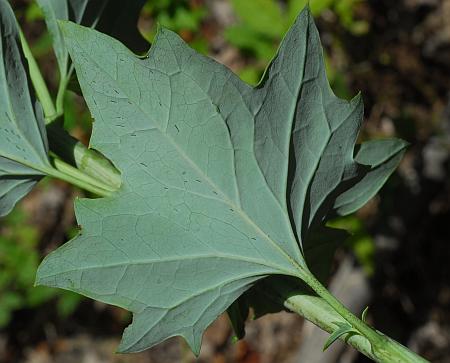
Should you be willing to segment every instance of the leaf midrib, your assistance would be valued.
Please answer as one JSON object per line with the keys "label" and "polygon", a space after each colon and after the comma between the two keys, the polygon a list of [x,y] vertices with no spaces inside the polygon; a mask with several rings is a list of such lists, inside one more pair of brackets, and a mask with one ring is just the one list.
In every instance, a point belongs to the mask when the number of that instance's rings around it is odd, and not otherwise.
{"label": "leaf midrib", "polygon": [[[91,266],[83,266],[79,268],[65,269],[63,273],[77,272],[87,270],[93,270],[113,267],[125,267],[137,265],[157,264],[160,263],[174,262],[186,260],[187,261],[195,259],[197,260],[202,259],[227,259],[235,261],[241,261],[258,265],[264,266],[266,267],[290,276],[298,276],[290,271],[285,270],[281,267],[277,265],[267,263],[266,261],[257,259],[247,258],[230,254],[216,254],[190,255],[186,255],[168,258],[163,258],[157,257],[154,259],[148,259],[137,261],[127,261],[115,263]],[[59,275],[59,272],[53,274],[45,275],[45,278],[51,278]]]}
{"label": "leaf midrib", "polygon": [[[11,101],[11,97],[7,83],[6,69],[4,62],[6,61],[5,54],[1,51],[0,57],[2,70],[5,77],[5,82],[2,82],[2,87],[4,91],[5,99],[8,106],[9,115],[8,120],[14,125],[16,130],[21,136],[21,140],[28,144],[30,148],[42,162],[42,155],[28,139],[24,135],[22,130],[19,126],[16,115],[14,111],[13,106]],[[10,43],[16,44],[17,48],[21,49],[20,48],[17,41],[17,33],[12,34],[8,35],[1,34],[3,40],[7,37],[13,38],[13,41]],[[42,135],[38,130],[34,130],[36,135]],[[34,129],[35,122],[32,122],[33,128]],[[0,39],[0,44],[3,43]],[[9,156],[7,158],[12,160]],[[13,29],[16,31],[18,29]],[[17,24],[14,25],[17,27]]]}

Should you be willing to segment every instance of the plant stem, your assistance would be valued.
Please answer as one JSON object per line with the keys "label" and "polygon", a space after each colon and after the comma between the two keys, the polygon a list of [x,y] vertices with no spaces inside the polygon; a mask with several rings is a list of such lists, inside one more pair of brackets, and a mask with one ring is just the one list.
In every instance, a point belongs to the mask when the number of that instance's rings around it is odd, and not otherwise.
{"label": "plant stem", "polygon": [[[65,92],[68,84],[70,75],[66,76],[68,77],[62,78],[61,79],[59,85],[56,101],[56,118],[61,116],[64,112],[63,107],[64,109],[63,104]],[[52,123],[55,120],[51,120]]]}
{"label": "plant stem", "polygon": [[61,75],[61,79],[59,85],[56,101],[56,113],[57,117],[61,116],[64,112],[64,108],[63,104],[64,100],[64,96],[68,85],[73,72],[74,72],[74,67],[72,63],[69,68],[69,70],[66,75]]}
{"label": "plant stem", "polygon": [[55,106],[54,106],[52,98],[45,82],[35,59],[32,53],[28,43],[22,31],[20,29],[19,33],[23,51],[24,55],[28,62],[30,77],[34,87],[36,94],[42,105],[44,113],[46,117],[51,118],[56,114]]}
{"label": "plant stem", "polygon": [[[313,296],[300,294],[291,296],[284,301],[284,306],[288,309],[302,316],[330,334],[335,331],[338,327],[337,323],[344,323],[345,321],[335,310],[331,308],[327,302],[321,298]],[[426,363],[427,361],[394,340],[386,336],[385,344],[382,351],[378,351],[372,350],[372,346],[370,341],[362,335],[353,335],[340,338],[374,361],[382,363]]]}
{"label": "plant stem", "polygon": [[372,345],[379,345],[384,343],[384,337],[381,337],[377,332],[367,325],[353,314],[337,299],[323,286],[311,272],[303,268],[302,274],[301,278],[321,297],[338,313],[354,328],[371,341]]}
{"label": "plant stem", "polygon": [[113,191],[105,189],[94,179],[82,173],[77,169],[73,167],[61,160],[56,158],[51,158],[53,168],[49,168],[45,170],[46,174],[48,175],[65,181],[84,190],[91,192],[99,196],[104,197],[110,196],[113,192]]}
{"label": "plant stem", "polygon": [[106,191],[111,193],[115,191],[115,189],[108,186],[100,182],[96,179],[82,172],[78,169],[68,164],[52,152],[50,152],[51,158],[52,163],[55,169],[60,171],[75,178],[98,188]]}
{"label": "plant stem", "polygon": [[[284,301],[284,306],[291,311],[300,315],[322,329],[331,334],[339,327],[336,323],[345,323],[346,321],[338,314],[321,298],[304,294],[306,295],[295,295],[290,297]],[[371,345],[368,339],[361,335],[352,335],[349,337],[342,337],[341,339],[345,341],[366,356],[374,360],[376,359],[371,350]]]}
{"label": "plant stem", "polygon": [[[334,322],[347,322],[360,333],[359,338],[355,336],[349,338],[349,341],[354,341],[356,345],[355,348],[375,361],[381,363],[422,363],[427,361],[392,339],[372,328],[353,314],[332,295],[314,276],[311,272],[302,268],[299,277],[309,285],[317,294],[322,299],[322,303],[318,304],[320,300],[314,300],[314,305],[311,305],[311,300],[306,295],[290,296],[284,303],[286,307],[302,315],[306,318],[330,333],[339,327]],[[367,352],[367,344],[361,338],[365,339],[370,345],[370,350]]]}
{"label": "plant stem", "polygon": [[79,169],[79,171],[97,180],[105,189],[113,191],[118,190],[121,184],[121,178],[120,174],[110,161],[102,155],[94,150],[90,149],[67,133],[57,122],[55,122],[47,125],[47,132],[50,148],[54,153],[71,165]]}

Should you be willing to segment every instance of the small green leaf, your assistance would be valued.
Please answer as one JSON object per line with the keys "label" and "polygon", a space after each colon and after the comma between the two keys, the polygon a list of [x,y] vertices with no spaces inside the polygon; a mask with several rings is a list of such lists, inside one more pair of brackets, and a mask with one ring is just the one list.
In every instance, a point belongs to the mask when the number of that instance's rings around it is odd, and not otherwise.
{"label": "small green leaf", "polygon": [[324,351],[330,347],[334,342],[342,336],[346,334],[358,334],[358,332],[353,329],[351,325],[339,323],[340,324],[336,323],[339,327],[338,329],[331,334],[327,340],[324,345],[323,350]]}
{"label": "small green leaf", "polygon": [[44,170],[50,166],[47,157],[47,142],[42,111],[40,105],[34,99],[29,83],[24,65],[24,59],[20,43],[18,27],[14,14],[7,0],[0,0],[0,217],[8,214],[17,202],[29,192],[32,188],[45,174]]}
{"label": "small green leaf", "polygon": [[368,306],[363,310],[361,320],[364,322],[366,322],[368,310],[369,310],[369,306]]}

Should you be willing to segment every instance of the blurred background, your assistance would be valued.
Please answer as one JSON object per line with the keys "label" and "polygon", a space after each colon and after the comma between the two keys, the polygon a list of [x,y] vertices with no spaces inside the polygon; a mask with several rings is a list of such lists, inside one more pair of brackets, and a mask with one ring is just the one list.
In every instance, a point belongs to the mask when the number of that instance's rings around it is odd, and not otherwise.
{"label": "blurred background", "polygon": [[[450,43],[450,0],[310,0],[310,7],[316,19],[325,51],[330,82],[337,96],[349,98],[361,90],[365,103],[365,122],[360,140],[395,136],[407,140],[411,145],[401,165],[378,196],[355,215],[334,221],[334,225],[347,228],[353,235],[336,255],[330,289],[358,314],[369,305],[368,321],[372,324],[433,362],[450,362]],[[84,193],[61,182],[45,179],[8,217],[0,221],[0,362],[57,363],[179,363],[197,362],[228,363],[300,363],[369,362],[366,358],[340,344],[334,344],[325,354],[320,350],[327,336],[293,314],[278,313],[248,323],[246,340],[235,342],[226,316],[222,316],[207,331],[200,357],[197,361],[181,339],[172,339],[146,352],[130,355],[113,354],[123,329],[131,321],[128,312],[63,291],[33,286],[36,269],[42,257],[76,234],[77,230],[72,206],[74,197]],[[250,84],[256,84],[264,69],[274,54],[282,37],[306,2],[302,0],[149,0],[141,12],[139,28],[149,43],[154,38],[157,22],[179,33],[191,46],[225,64]],[[58,79],[56,62],[41,11],[33,0],[11,0],[12,5],[52,90],[56,90]],[[74,136],[88,143],[92,120],[81,97],[68,91],[65,101],[64,124]]]}

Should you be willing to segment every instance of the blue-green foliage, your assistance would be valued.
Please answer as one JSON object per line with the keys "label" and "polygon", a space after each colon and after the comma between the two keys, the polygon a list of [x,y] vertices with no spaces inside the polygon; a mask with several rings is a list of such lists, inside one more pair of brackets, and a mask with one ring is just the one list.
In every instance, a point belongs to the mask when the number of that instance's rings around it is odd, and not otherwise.
{"label": "blue-green foliage", "polygon": [[362,144],[355,153],[355,144],[362,119],[363,109],[360,95],[349,102],[337,98],[331,91],[326,75],[319,35],[309,11],[303,11],[287,34],[259,85],[254,88],[243,82],[225,67],[193,51],[174,33],[161,27],[147,57],[137,57],[116,40],[98,32],[69,22],[61,23],[64,40],[76,69],[86,102],[96,120],[90,144],[113,162],[121,173],[122,187],[109,198],[78,200],[75,204],[77,220],[82,227],[81,234],[47,257],[39,268],[36,283],[75,291],[95,299],[133,311],[133,323],[125,331],[119,351],[132,352],[143,350],[175,335],[183,336],[195,353],[199,354],[202,332],[211,322],[257,281],[269,275],[303,278],[311,269],[318,278],[327,273],[334,246],[323,242],[337,240],[332,237],[315,240],[325,220],[334,214],[345,215],[357,210],[375,194],[398,164],[406,146],[402,140],[374,141]]}

